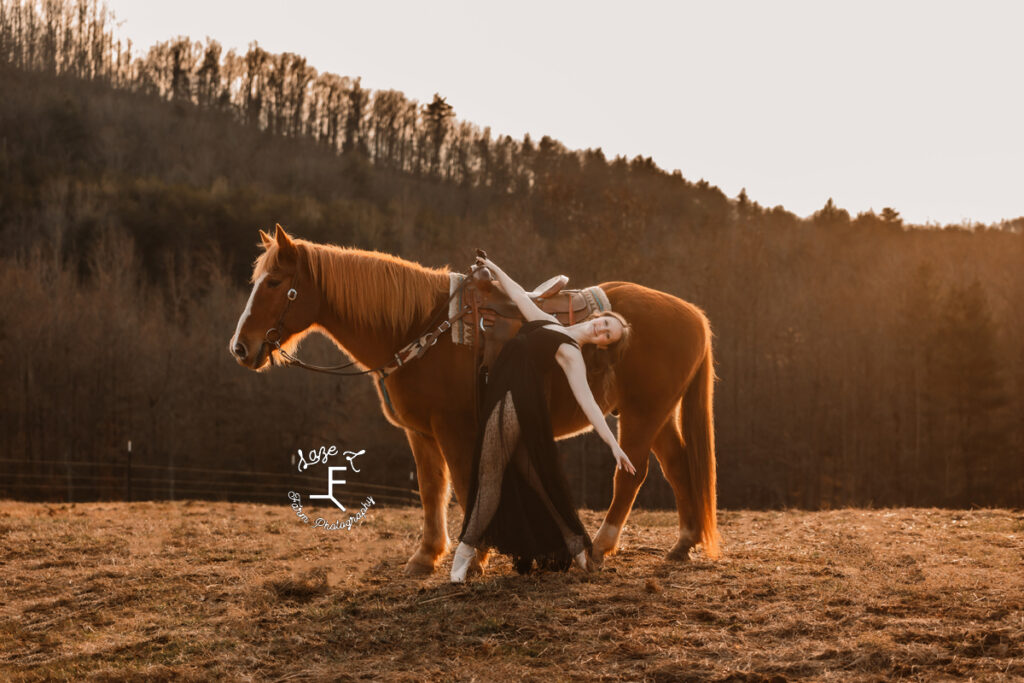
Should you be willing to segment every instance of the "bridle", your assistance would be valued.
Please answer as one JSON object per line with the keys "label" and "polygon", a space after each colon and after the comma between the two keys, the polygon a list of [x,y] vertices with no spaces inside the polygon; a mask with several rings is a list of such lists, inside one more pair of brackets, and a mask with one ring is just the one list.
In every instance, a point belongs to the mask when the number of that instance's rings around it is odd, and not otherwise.
{"label": "bridle", "polygon": [[460,294],[470,279],[467,277],[462,280],[436,314],[432,316],[426,332],[397,351],[387,363],[377,368],[362,370],[346,371],[358,362],[353,360],[347,363],[334,366],[320,366],[305,362],[284,350],[281,344],[281,330],[284,319],[292,302],[298,298],[298,291],[294,286],[288,290],[286,304],[274,326],[267,330],[263,343],[275,347],[287,364],[313,371],[341,376],[357,376],[376,373],[379,382],[405,364],[421,356],[436,343],[442,334],[471,310],[469,306],[464,306],[459,312],[440,323],[436,328],[430,329],[434,322],[447,308],[455,297]]}

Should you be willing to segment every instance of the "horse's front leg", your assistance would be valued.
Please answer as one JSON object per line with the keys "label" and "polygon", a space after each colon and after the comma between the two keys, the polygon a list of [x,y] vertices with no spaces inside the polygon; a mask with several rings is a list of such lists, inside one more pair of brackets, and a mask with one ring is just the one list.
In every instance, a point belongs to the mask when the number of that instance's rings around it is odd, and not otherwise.
{"label": "horse's front leg", "polygon": [[623,470],[616,469],[614,475],[613,498],[602,524],[593,540],[591,555],[591,559],[595,566],[599,567],[603,564],[605,556],[614,553],[617,549],[622,531],[638,492],[648,473],[649,457],[653,436],[659,424],[646,415],[641,415],[623,410],[618,423],[618,441],[637,471],[632,475]]}
{"label": "horse's front leg", "polygon": [[419,547],[406,564],[405,571],[407,575],[429,575],[435,570],[440,559],[448,551],[449,541],[447,531],[447,509],[450,495],[449,478],[449,471],[437,443],[433,437],[410,430],[405,431],[411,447],[416,465],[419,490],[424,516],[423,531]]}
{"label": "horse's front leg", "polygon": [[[455,414],[436,417],[432,424],[435,434],[451,474],[452,486],[458,502],[465,514],[473,464],[474,450],[474,433],[465,429],[466,420],[463,416]],[[482,574],[489,558],[489,550],[478,550],[468,570],[470,575]]]}

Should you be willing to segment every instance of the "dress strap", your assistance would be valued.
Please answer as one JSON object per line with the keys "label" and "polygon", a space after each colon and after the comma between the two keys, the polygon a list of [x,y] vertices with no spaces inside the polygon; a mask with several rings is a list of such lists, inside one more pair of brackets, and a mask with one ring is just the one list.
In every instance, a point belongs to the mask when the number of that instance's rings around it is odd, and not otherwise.
{"label": "dress strap", "polygon": [[561,343],[566,343],[570,344],[580,350],[580,344],[574,339],[568,335],[563,333],[552,330],[556,334],[560,335],[563,338]]}
{"label": "dress strap", "polygon": [[562,340],[560,343],[568,343],[580,349],[578,342],[567,333],[559,330],[554,327],[552,323],[546,323],[547,326],[541,328],[557,336]]}
{"label": "dress strap", "polygon": [[558,330],[553,326],[562,326],[558,323],[555,323],[551,321],[542,319],[532,321],[528,321],[519,328],[519,334],[526,334],[538,329],[542,329],[556,335],[563,340],[563,343],[568,343],[580,348],[578,343],[567,333]]}
{"label": "dress strap", "polygon": [[523,332],[532,330],[547,324],[551,324],[549,320],[539,319],[538,320],[530,321],[525,322],[520,328],[520,332]]}

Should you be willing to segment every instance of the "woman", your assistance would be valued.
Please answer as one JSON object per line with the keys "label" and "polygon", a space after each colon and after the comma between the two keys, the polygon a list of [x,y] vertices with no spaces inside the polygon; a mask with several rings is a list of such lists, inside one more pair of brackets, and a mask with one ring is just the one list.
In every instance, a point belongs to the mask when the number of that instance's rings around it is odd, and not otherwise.
{"label": "woman", "polygon": [[636,470],[612,434],[587,382],[586,366],[579,345],[590,343],[622,352],[632,331],[620,314],[605,312],[568,327],[561,326],[556,318],[537,307],[521,287],[489,259],[478,257],[478,265],[487,266],[527,321],[516,336],[506,344],[490,370],[482,404],[482,424],[478,434],[470,489],[460,540],[453,559],[451,582],[463,582],[476,549],[493,547],[512,556],[518,572],[529,571],[535,559],[541,567],[567,569],[573,560],[586,571],[591,542],[573,506],[554,440],[547,400],[547,386],[555,364],[561,368],[577,401],[594,428],[611,449],[619,468],[633,474]]}

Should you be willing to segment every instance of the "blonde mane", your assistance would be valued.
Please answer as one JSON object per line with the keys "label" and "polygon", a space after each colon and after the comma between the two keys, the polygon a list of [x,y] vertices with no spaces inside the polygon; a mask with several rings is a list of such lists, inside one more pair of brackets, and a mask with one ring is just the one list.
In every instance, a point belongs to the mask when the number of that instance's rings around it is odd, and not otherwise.
{"label": "blonde mane", "polygon": [[[396,332],[402,332],[425,319],[437,305],[439,295],[447,295],[449,283],[448,268],[434,269],[388,254],[352,248],[318,244],[299,239],[293,239],[301,261],[310,277],[319,285],[327,303],[342,320],[377,328],[385,327]],[[274,243],[256,261],[252,281],[278,266],[278,245]]]}

